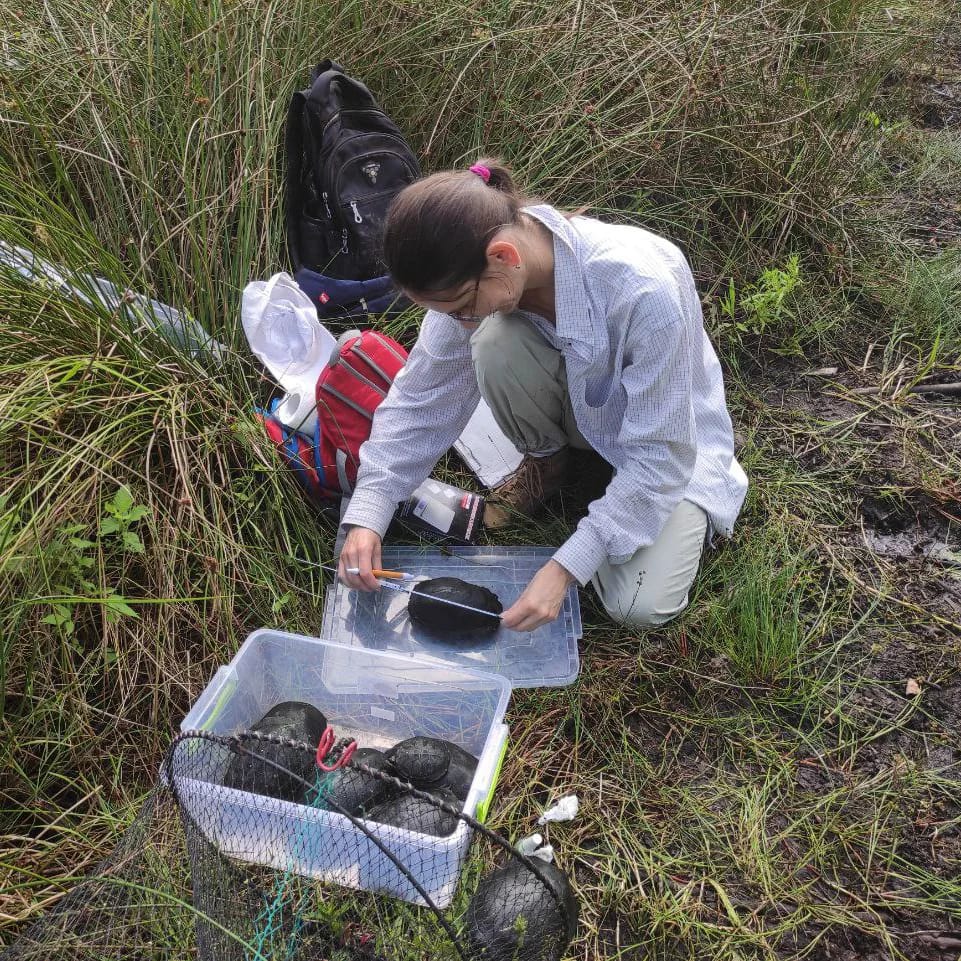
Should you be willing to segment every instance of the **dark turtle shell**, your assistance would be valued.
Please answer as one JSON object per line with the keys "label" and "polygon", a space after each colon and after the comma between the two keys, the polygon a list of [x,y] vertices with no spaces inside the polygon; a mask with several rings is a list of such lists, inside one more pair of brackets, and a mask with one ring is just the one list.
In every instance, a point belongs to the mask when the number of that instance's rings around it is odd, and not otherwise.
{"label": "dark turtle shell", "polygon": [[387,753],[399,777],[412,783],[415,787],[425,790],[446,786],[461,801],[466,800],[477,766],[477,759],[458,745],[436,738],[417,736],[398,743]]}
{"label": "dark turtle shell", "polygon": [[471,950],[470,957],[490,961],[559,961],[575,933],[579,914],[579,904],[566,874],[554,864],[532,859],[533,871],[515,858],[504,866],[496,869],[481,879],[467,909],[467,937]]}
{"label": "dark turtle shell", "polygon": [[[299,803],[303,802],[310,785],[314,784],[316,772],[314,754],[300,749],[254,740],[245,740],[240,743],[240,750],[231,758],[223,782],[228,787]],[[327,725],[325,716],[310,704],[292,701],[276,705],[248,729],[258,733],[274,735],[316,747]]]}
{"label": "dark turtle shell", "polygon": [[[496,633],[500,626],[499,614],[503,613],[503,606],[496,594],[482,586],[473,584],[454,577],[439,577],[418,583],[413,589],[408,606],[409,615],[414,624],[435,635],[450,639],[466,636],[471,639]],[[491,613],[488,615],[433,600],[435,597]]]}
{"label": "dark turtle shell", "polygon": [[[361,815],[387,799],[392,789],[390,784],[352,766],[352,762],[330,774],[319,784],[316,805],[355,816]],[[373,748],[362,748],[355,751],[351,759],[372,769],[396,776],[397,772],[385,754]]]}
{"label": "dark turtle shell", "polygon": [[[430,801],[419,798],[411,794],[405,794],[387,801],[370,811],[366,818],[380,823],[438,837],[448,836],[454,832],[458,823],[458,818]],[[461,808],[461,803],[452,792],[445,788],[440,788],[430,793],[436,798],[456,808]]]}

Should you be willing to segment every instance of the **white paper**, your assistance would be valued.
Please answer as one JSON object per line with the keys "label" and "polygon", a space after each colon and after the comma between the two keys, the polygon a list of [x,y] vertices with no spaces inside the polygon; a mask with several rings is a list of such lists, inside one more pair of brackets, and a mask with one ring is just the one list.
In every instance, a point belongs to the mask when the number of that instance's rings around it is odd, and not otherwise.
{"label": "white paper", "polygon": [[317,419],[316,406],[316,397],[313,389],[287,392],[273,413],[284,425],[312,436]]}
{"label": "white paper", "polygon": [[538,820],[538,825],[543,825],[550,822],[556,822],[573,820],[577,815],[579,807],[579,802],[577,794],[571,794],[563,797],[554,805],[546,811]]}
{"label": "white paper", "polygon": [[460,437],[454,445],[454,449],[485,486],[490,488],[496,486],[518,467],[523,457],[497,424],[490,408],[483,397]]}
{"label": "white paper", "polygon": [[552,863],[554,858],[554,849],[552,845],[543,843],[543,838],[541,834],[535,833],[519,841],[515,844],[515,848],[520,854],[539,859],[547,863]]}

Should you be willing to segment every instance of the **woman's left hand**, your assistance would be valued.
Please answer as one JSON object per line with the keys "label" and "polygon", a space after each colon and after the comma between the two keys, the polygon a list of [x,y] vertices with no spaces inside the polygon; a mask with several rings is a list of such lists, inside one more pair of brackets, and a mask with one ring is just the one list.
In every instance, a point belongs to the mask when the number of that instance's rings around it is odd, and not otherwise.
{"label": "woman's left hand", "polygon": [[568,588],[575,580],[574,576],[554,560],[549,560],[534,576],[528,586],[517,600],[502,616],[502,625],[516,631],[531,631],[556,619],[560,612]]}

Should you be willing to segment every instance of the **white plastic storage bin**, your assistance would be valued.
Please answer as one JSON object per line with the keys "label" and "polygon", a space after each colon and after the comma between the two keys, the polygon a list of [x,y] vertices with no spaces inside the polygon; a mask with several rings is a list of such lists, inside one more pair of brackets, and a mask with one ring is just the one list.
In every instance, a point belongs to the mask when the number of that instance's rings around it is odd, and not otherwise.
{"label": "white plastic storage bin", "polygon": [[[202,730],[226,736],[248,728],[277,703],[292,700],[310,703],[324,714],[338,735],[355,736],[361,746],[385,747],[415,735],[438,737],[458,744],[480,760],[464,809],[471,816],[489,799],[508,734],[503,718],[512,688],[506,678],[454,666],[421,661],[413,657],[368,650],[263,628],[250,635],[229,665],[219,669],[181,725],[182,730]],[[210,840],[229,856],[352,887],[384,892],[414,903],[424,903],[418,891],[383,851],[342,815],[189,778],[179,778],[176,790],[189,812],[196,804],[197,820],[212,827]],[[438,906],[446,906],[453,897],[460,869],[470,842],[470,829],[461,821],[452,836],[440,838],[366,821],[367,827],[414,876]],[[231,755],[224,749],[224,771]]]}

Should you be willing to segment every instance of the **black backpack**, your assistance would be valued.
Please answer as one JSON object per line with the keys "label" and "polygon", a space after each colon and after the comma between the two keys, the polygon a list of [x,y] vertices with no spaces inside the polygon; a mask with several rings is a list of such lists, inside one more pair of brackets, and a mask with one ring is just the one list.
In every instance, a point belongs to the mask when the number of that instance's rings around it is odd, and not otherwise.
{"label": "black backpack", "polygon": [[402,188],[420,177],[419,163],[397,127],[378,106],[367,86],[346,75],[341,65],[326,59],[312,71],[310,88],[294,93],[289,107],[286,132],[287,173],[285,218],[288,252],[295,271],[311,271],[333,278],[367,280],[385,274],[379,251],[389,203]]}

